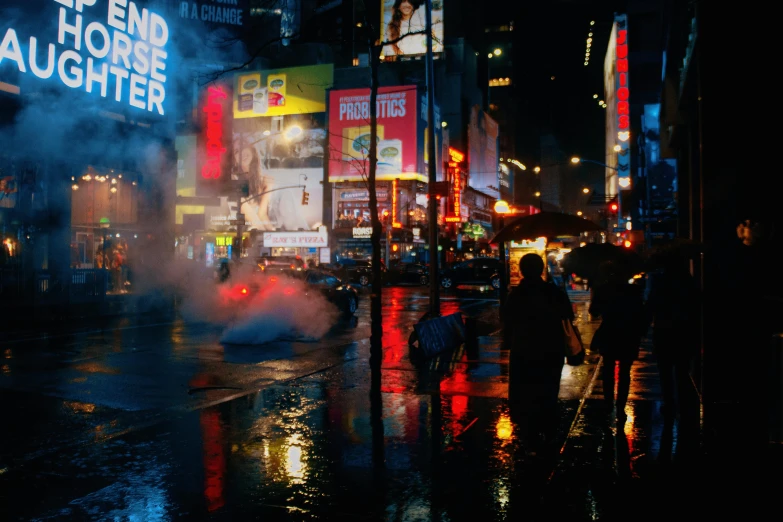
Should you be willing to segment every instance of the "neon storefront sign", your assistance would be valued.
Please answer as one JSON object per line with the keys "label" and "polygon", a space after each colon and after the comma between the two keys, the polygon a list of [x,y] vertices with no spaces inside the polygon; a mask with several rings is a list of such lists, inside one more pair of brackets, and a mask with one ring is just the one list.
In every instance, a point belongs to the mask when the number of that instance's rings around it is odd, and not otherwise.
{"label": "neon storefront sign", "polygon": [[461,222],[461,192],[462,178],[460,170],[460,165],[464,160],[465,154],[453,148],[449,147],[449,162],[448,164],[451,181],[451,199],[448,211],[444,221],[449,222]]}
{"label": "neon storefront sign", "polygon": [[203,108],[205,119],[204,133],[205,153],[205,160],[202,166],[201,174],[204,179],[216,179],[221,176],[222,166],[227,149],[224,143],[224,133],[223,124],[224,112],[223,103],[228,97],[226,92],[220,87],[209,86],[207,94],[207,101]]}
{"label": "neon storefront sign", "polygon": [[628,88],[628,62],[627,29],[618,29],[616,41],[616,76],[617,86],[616,90],[617,124],[618,132],[620,136],[629,131],[630,125],[629,86]]}
{"label": "neon storefront sign", "polygon": [[398,179],[394,179],[392,182],[392,228],[401,228],[402,224],[399,222],[398,215]]}
{"label": "neon storefront sign", "polygon": [[[96,0],[51,0],[60,6],[56,12],[50,9],[41,9],[39,16],[57,18],[57,35],[35,34],[20,36],[14,28],[7,28],[0,44],[0,65],[7,60],[15,63],[19,73],[29,73],[42,80],[53,78],[70,89],[80,90],[162,116],[165,112],[167,51],[169,29],[166,20],[156,12],[138,6],[136,2],[125,0],[109,0],[101,3]],[[48,26],[44,18],[40,23],[30,24],[43,32]]]}

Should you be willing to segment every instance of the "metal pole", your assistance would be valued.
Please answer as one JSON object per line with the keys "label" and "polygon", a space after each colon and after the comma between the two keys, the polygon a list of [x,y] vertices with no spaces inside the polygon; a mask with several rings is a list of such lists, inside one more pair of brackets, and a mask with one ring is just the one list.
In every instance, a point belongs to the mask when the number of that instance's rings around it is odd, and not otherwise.
{"label": "metal pole", "polygon": [[391,215],[387,216],[386,231],[386,237],[385,260],[385,264],[387,268],[390,266],[390,253],[392,246],[392,236]]}
{"label": "metal pole", "polygon": [[236,252],[234,254],[237,262],[241,261],[242,245],[242,234],[244,222],[244,215],[242,212],[242,190],[240,187],[240,191],[237,197],[237,210],[236,214],[237,224],[237,228],[236,232],[237,240]]}
{"label": "metal pole", "polygon": [[[505,242],[500,242],[499,247],[499,256],[501,272],[500,277],[499,300],[501,318],[503,313],[508,285],[508,275],[506,253],[506,247]],[[499,230],[504,229],[504,217],[501,213],[499,217]]]}
{"label": "metal pole", "polygon": [[436,169],[436,162],[434,101],[434,78],[432,28],[432,0],[426,0],[425,8],[426,18],[426,35],[427,43],[426,66],[427,100],[427,139],[429,196],[428,209],[429,233],[429,247],[430,253],[429,274],[430,290],[429,299],[429,309],[430,317],[440,317],[439,295],[438,238],[438,200],[434,192],[435,184],[437,180]]}

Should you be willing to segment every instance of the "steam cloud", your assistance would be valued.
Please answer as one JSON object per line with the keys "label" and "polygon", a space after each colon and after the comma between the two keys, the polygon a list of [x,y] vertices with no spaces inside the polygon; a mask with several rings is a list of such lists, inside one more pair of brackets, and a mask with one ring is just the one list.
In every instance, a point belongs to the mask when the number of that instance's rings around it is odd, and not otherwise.
{"label": "steam cloud", "polygon": [[283,276],[263,276],[252,272],[250,267],[232,268],[231,279],[221,284],[214,282],[208,270],[197,268],[190,262],[178,264],[167,272],[170,281],[177,286],[181,298],[180,309],[183,318],[190,322],[204,322],[225,327],[220,342],[228,344],[262,344],[278,340],[312,340],[322,338],[335,323],[340,312],[335,305],[331,303],[319,292],[311,290],[299,279]]}

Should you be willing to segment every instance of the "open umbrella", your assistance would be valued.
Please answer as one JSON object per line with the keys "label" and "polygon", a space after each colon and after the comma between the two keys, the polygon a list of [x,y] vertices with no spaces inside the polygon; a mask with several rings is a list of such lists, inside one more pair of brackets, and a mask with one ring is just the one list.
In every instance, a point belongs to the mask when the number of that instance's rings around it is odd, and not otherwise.
{"label": "open umbrella", "polygon": [[504,226],[490,241],[494,244],[511,241],[533,240],[539,237],[577,236],[583,232],[603,230],[598,224],[578,216],[556,212],[542,212],[518,218]]}
{"label": "open umbrella", "polygon": [[574,273],[590,281],[597,281],[602,275],[602,265],[610,261],[624,273],[628,278],[643,271],[645,267],[645,260],[637,252],[609,243],[589,243],[566,254],[561,263],[564,271],[569,274]]}

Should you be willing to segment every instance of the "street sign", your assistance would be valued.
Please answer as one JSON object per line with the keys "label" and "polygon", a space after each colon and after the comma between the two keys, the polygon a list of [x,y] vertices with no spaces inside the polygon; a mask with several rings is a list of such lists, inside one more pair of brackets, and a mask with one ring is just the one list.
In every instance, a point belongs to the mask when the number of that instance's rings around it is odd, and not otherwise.
{"label": "street sign", "polygon": [[444,181],[440,181],[432,183],[432,187],[430,189],[430,193],[435,195],[439,195],[446,198],[449,194],[449,186],[448,182]]}
{"label": "street sign", "polygon": [[229,224],[234,226],[245,223],[244,219],[236,219],[232,220],[229,220]]}

